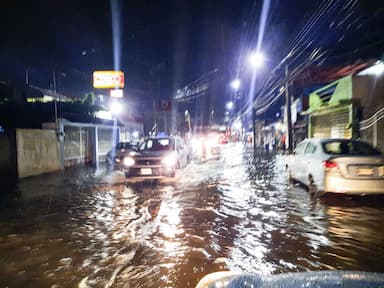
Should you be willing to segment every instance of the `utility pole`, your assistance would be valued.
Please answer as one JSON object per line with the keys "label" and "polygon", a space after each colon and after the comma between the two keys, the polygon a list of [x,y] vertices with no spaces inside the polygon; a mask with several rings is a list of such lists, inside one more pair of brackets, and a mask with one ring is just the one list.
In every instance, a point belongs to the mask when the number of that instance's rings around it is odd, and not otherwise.
{"label": "utility pole", "polygon": [[164,124],[165,132],[167,133],[168,132],[167,117],[167,113],[165,110],[163,113],[164,120]]}
{"label": "utility pole", "polygon": [[289,76],[288,65],[286,65],[285,68],[285,81],[286,79],[285,88],[285,101],[286,105],[287,121],[287,133],[286,137],[288,146],[288,153],[291,153],[292,151],[293,144],[292,141],[292,134],[291,105],[291,98],[289,94]]}
{"label": "utility pole", "polygon": [[29,73],[28,69],[25,69],[25,82],[26,86],[29,86]]}
{"label": "utility pole", "polygon": [[154,98],[153,101],[153,110],[154,122],[152,130],[154,127],[157,131],[157,109],[156,98]]}
{"label": "utility pole", "polygon": [[253,136],[253,145],[254,153],[256,153],[256,122],[255,124],[256,120],[256,110],[254,106],[253,108],[253,102],[252,105],[252,120]]}
{"label": "utility pole", "polygon": [[59,133],[58,113],[58,104],[57,97],[56,82],[56,78],[55,67],[52,72],[53,81],[54,99],[54,111],[55,117],[56,129],[56,133]]}
{"label": "utility pole", "polygon": [[55,94],[55,98],[57,93],[56,80],[56,73],[54,68],[52,72],[53,82],[53,89]]}

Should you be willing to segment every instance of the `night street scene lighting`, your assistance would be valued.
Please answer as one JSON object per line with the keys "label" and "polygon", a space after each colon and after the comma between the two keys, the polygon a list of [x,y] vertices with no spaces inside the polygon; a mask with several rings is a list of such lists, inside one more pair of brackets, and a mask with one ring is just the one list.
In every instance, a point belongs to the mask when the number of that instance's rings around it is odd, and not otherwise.
{"label": "night street scene lighting", "polygon": [[229,111],[230,110],[234,107],[234,103],[231,101],[226,103],[226,107]]}
{"label": "night street scene lighting", "polygon": [[180,288],[237,287],[384,287],[384,10],[384,0],[333,0],[311,1],[300,0],[220,1],[211,0],[155,1],[95,0],[35,1],[2,0],[0,8],[0,287],[75,287],[79,288],[168,287]]}
{"label": "night street scene lighting", "polygon": [[248,61],[251,67],[255,69],[260,68],[264,63],[264,55],[260,52],[253,52],[249,54]]}
{"label": "night street scene lighting", "polygon": [[239,90],[240,86],[241,86],[241,82],[240,79],[236,78],[238,79],[234,79],[231,83],[232,90],[233,88],[235,91]]}
{"label": "night street scene lighting", "polygon": [[123,110],[123,106],[119,101],[115,100],[113,100],[110,104],[110,110],[113,115],[119,115],[122,111]]}

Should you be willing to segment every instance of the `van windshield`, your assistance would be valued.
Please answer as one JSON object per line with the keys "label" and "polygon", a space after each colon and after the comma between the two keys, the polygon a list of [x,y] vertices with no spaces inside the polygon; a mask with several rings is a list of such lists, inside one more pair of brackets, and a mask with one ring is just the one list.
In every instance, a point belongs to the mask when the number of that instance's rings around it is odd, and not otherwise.
{"label": "van windshield", "polygon": [[173,142],[172,139],[168,138],[161,138],[159,139],[149,139],[143,143],[143,144],[140,148],[140,150],[153,151],[164,151],[171,150],[173,146]]}

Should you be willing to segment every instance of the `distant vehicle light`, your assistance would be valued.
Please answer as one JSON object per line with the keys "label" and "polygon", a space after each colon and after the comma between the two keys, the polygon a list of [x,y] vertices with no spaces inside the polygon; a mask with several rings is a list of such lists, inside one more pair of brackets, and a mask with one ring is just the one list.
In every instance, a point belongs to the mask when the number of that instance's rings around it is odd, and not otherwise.
{"label": "distant vehicle light", "polygon": [[129,157],[125,157],[123,160],[123,164],[128,167],[133,166],[135,164],[135,160],[133,158]]}
{"label": "distant vehicle light", "polygon": [[166,157],[162,159],[162,164],[168,167],[170,167],[175,166],[177,162],[177,158],[176,154],[173,153],[166,156]]}
{"label": "distant vehicle light", "polygon": [[120,158],[115,158],[115,162],[118,163],[122,162],[121,161]]}

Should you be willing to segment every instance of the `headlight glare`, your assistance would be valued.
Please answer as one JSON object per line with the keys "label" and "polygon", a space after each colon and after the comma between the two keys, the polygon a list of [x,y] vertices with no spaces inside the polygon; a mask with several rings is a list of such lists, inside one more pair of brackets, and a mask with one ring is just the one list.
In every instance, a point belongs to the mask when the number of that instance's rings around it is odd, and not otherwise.
{"label": "headlight glare", "polygon": [[123,164],[128,167],[131,166],[133,166],[135,163],[134,159],[130,157],[125,157],[123,160]]}
{"label": "headlight glare", "polygon": [[173,154],[168,155],[164,158],[162,160],[162,164],[169,167],[174,166],[175,166],[177,162],[177,158],[176,154],[175,154],[171,153]]}

